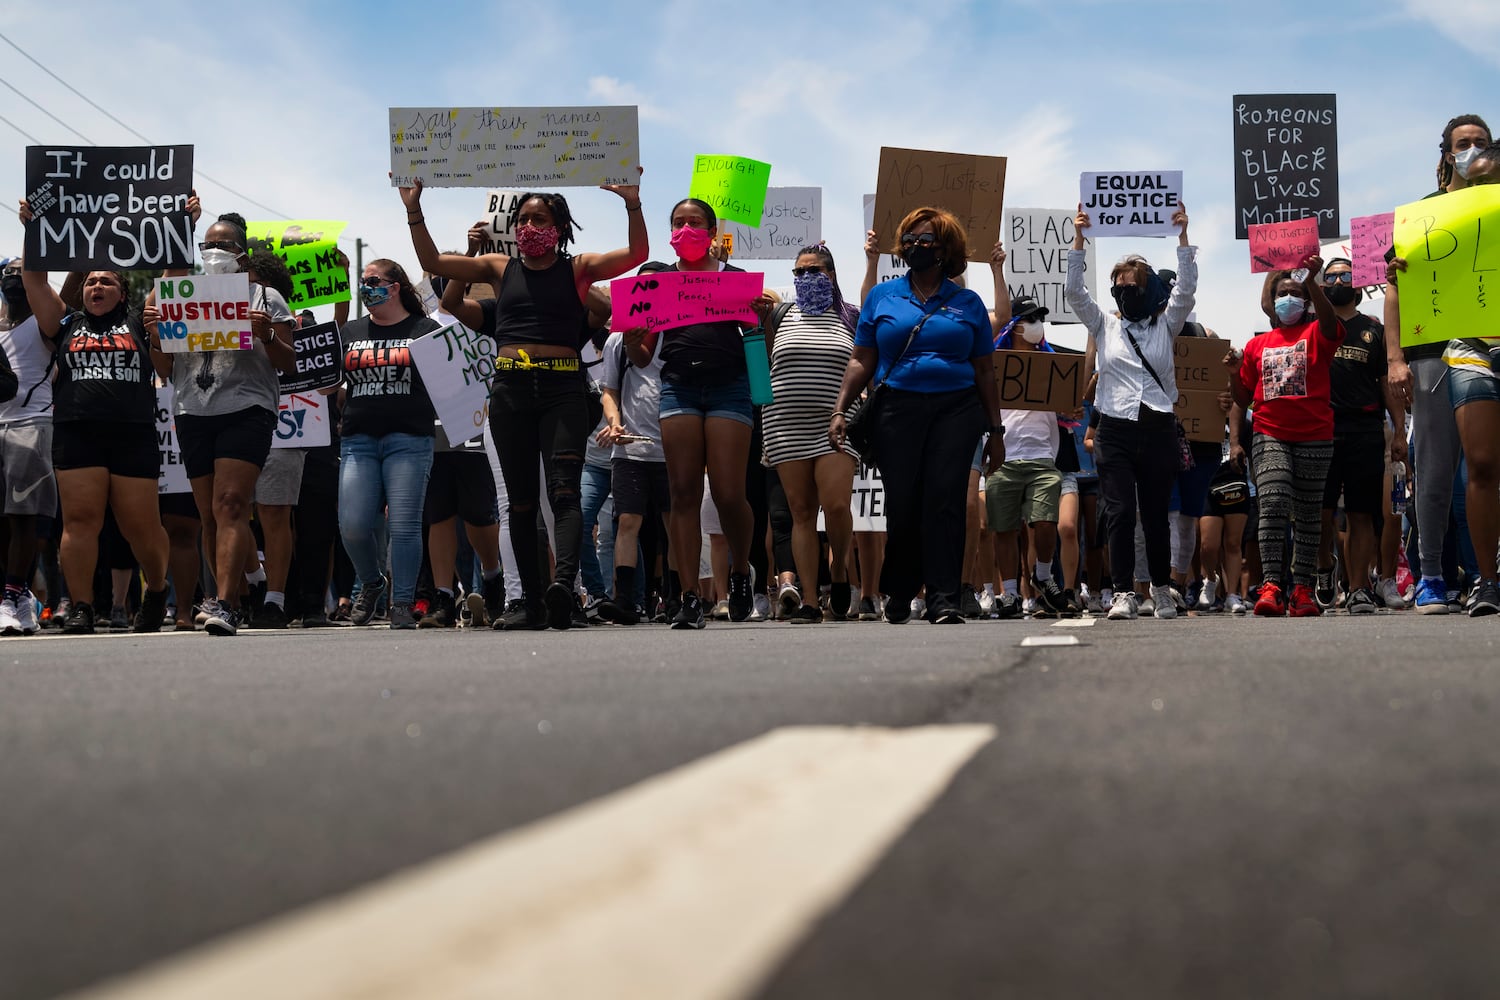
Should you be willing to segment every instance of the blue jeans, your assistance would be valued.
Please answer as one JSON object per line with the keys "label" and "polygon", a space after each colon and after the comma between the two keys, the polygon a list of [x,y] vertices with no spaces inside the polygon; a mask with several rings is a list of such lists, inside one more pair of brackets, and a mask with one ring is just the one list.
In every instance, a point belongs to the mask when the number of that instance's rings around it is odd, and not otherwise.
{"label": "blue jeans", "polygon": [[[590,596],[608,596],[612,589],[611,582],[605,579],[605,573],[613,574],[614,556],[614,530],[612,518],[601,520],[600,512],[611,493],[612,467],[584,464],[581,483],[581,506],[583,525],[583,542],[580,552],[580,570],[585,587]],[[598,529],[597,551],[592,541],[593,530],[597,523]]]}
{"label": "blue jeans", "polygon": [[362,581],[379,580],[382,525],[388,515],[392,587],[390,604],[412,604],[422,559],[423,508],[433,456],[433,437],[395,433],[377,437],[359,434],[342,438],[339,501],[340,530],[344,546]]}

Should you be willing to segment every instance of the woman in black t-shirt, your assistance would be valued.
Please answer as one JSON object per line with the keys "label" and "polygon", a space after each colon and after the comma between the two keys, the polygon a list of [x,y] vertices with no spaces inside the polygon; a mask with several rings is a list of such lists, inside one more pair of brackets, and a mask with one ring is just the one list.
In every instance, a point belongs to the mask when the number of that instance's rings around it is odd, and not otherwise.
{"label": "woman in black t-shirt", "polygon": [[106,506],[110,509],[143,570],[147,588],[134,622],[134,632],[159,632],[165,616],[168,539],[160,519],[157,484],[159,456],[155,424],[156,398],[151,378],[153,353],[139,317],[130,312],[124,274],[114,271],[90,271],[83,284],[83,310],[70,313],[42,271],[24,271],[25,288],[41,334],[56,350],[52,453],[64,523],[58,556],[73,604],[63,630],[70,635],[94,633],[93,582]]}
{"label": "woman in black t-shirt", "polygon": [[[404,269],[394,261],[380,258],[364,266],[358,290],[369,314],[345,325],[342,331],[346,398],[341,424],[339,504],[340,536],[363,585],[349,616],[355,626],[369,625],[381,597],[389,592],[391,629],[415,629],[417,624],[412,605],[422,560],[423,507],[434,451],[435,411],[409,349],[411,341],[439,328],[427,315]],[[388,519],[391,579],[381,574],[381,526]]]}

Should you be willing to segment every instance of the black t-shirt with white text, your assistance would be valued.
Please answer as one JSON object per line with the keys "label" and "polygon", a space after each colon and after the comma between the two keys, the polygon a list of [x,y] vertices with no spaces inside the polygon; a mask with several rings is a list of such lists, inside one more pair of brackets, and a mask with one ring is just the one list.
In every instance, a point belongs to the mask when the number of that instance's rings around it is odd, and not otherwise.
{"label": "black t-shirt with white text", "polygon": [[1381,381],[1387,374],[1387,361],[1383,324],[1362,313],[1344,322],[1345,337],[1332,358],[1330,370],[1330,401],[1335,415],[1335,432],[1383,430],[1385,402]]}
{"label": "black t-shirt with white text", "polygon": [[122,308],[109,318],[90,317],[76,311],[63,320],[57,338],[57,375],[53,390],[54,422],[85,421],[105,421],[129,423],[155,423],[156,398],[146,338],[141,322]]}
{"label": "black t-shirt with white text", "polygon": [[372,323],[368,316],[355,319],[344,326],[341,332],[344,345],[344,369],[347,391],[341,430],[342,436],[365,435],[377,437],[398,433],[431,437],[434,433],[435,411],[409,350],[410,341],[440,328],[439,324],[425,315],[409,315],[398,323],[386,326]]}

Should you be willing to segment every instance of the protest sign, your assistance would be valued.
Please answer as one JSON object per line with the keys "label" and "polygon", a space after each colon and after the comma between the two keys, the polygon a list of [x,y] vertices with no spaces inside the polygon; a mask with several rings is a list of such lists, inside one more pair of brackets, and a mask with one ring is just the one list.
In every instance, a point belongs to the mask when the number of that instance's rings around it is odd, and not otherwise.
{"label": "protest sign", "polygon": [[332,410],[325,395],[314,393],[288,393],[281,395],[278,405],[278,417],[272,442],[272,448],[309,448],[325,446],[331,443],[331,430]]}
{"label": "protest sign", "polygon": [[733,256],[744,259],[779,259],[794,260],[802,247],[815,244],[821,240],[822,202],[822,189],[817,187],[775,187],[768,189],[758,226],[754,227],[731,221],[720,220],[720,234],[733,240]]}
{"label": "protest sign", "polygon": [[730,321],[754,325],[760,321],[749,303],[763,292],[764,275],[756,272],[660,272],[612,280],[610,288],[612,305],[611,331],[621,331],[642,326],[653,332],[694,324]]}
{"label": "protest sign", "polygon": [[191,493],[191,487],[176,438],[174,407],[175,394],[170,381],[157,386],[155,420],[159,451],[158,495]]}
{"label": "protest sign", "polygon": [[851,498],[851,509],[854,531],[881,532],[886,531],[886,518],[884,510],[884,493],[882,476],[879,469],[859,461],[853,482]]}
{"label": "protest sign", "polygon": [[[877,283],[905,276],[909,269],[902,258],[896,253],[882,252],[877,259]],[[874,213],[875,195],[867,194],[863,196],[864,224],[866,231],[874,228]]]}
{"label": "protest sign", "polygon": [[338,385],[342,377],[342,352],[339,329],[336,323],[328,322],[298,329],[293,332],[294,345],[296,356],[296,369],[293,374],[279,374],[280,390],[282,394],[303,393]]}
{"label": "protest sign", "polygon": [[345,266],[340,265],[337,241],[347,222],[326,220],[294,220],[290,221],[251,221],[247,223],[247,235],[252,252],[264,249],[276,253],[285,263],[293,281],[293,294],[287,305],[295,312],[318,305],[350,301],[351,295],[350,276]]}
{"label": "protest sign", "polygon": [[1187,336],[1179,336],[1174,339],[1175,382],[1179,392],[1192,391],[1210,391],[1216,394],[1228,389],[1228,372],[1222,361],[1233,345],[1223,339]]}
{"label": "protest sign", "polygon": [[468,329],[462,323],[455,322],[410,342],[410,352],[449,441],[456,446],[481,433],[488,419],[488,402],[497,349],[494,337]]}
{"label": "protest sign", "polygon": [[1178,235],[1179,230],[1170,220],[1181,204],[1182,175],[1180,171],[1111,172],[1083,172],[1080,177],[1080,204],[1090,217],[1089,237],[1141,236],[1145,237]]}
{"label": "protest sign", "polygon": [[249,314],[249,283],[247,273],[221,275],[199,275],[177,278],[161,278],[156,281],[157,308],[160,314],[158,329],[162,350],[167,353],[193,353],[218,350],[251,350],[253,345]]}
{"label": "protest sign", "polygon": [[557,187],[639,183],[638,109],[633,106],[587,106],[581,107],[461,108],[389,108],[392,186],[410,186],[419,177],[427,187]]}
{"label": "protest sign", "polygon": [[1500,185],[1479,185],[1399,207],[1394,212],[1394,243],[1396,255],[1407,260],[1408,268],[1399,278],[1402,347],[1487,334],[1500,330],[1500,200]]}
{"label": "protest sign", "polygon": [[1300,268],[1307,255],[1320,253],[1317,222],[1312,217],[1293,222],[1256,224],[1249,227],[1249,248],[1251,263],[1251,273],[1267,273],[1271,271]]}
{"label": "protest sign", "polygon": [[[1030,296],[1049,311],[1047,321],[1053,324],[1081,322],[1066,303],[1063,293],[1067,266],[1067,256],[1074,238],[1074,210],[1007,208],[1002,238],[1007,254],[1004,273],[1010,298]],[[1095,243],[1090,237],[1085,242],[1085,287],[1092,293],[1095,268]]]}
{"label": "protest sign", "polygon": [[696,155],[689,190],[689,197],[700,199],[712,207],[719,219],[726,219],[752,226],[759,225],[765,204],[771,165],[751,158],[725,155]]}
{"label": "protest sign", "polygon": [[886,251],[897,252],[900,222],[911,210],[929,206],[942,208],[955,215],[967,234],[969,261],[987,262],[1001,229],[1006,159],[994,156],[881,147],[872,226]]}
{"label": "protest sign", "polygon": [[1350,220],[1353,282],[1356,287],[1385,284],[1386,268],[1385,254],[1392,244],[1394,225],[1394,212],[1357,217]]}
{"label": "protest sign", "polygon": [[1083,355],[1032,351],[995,351],[994,367],[1001,408],[1069,412],[1081,406],[1084,389]]}
{"label": "protest sign", "polygon": [[1339,190],[1336,97],[1332,94],[1310,95],[1238,95],[1233,98],[1236,239],[1247,239],[1251,225],[1316,218],[1320,237],[1331,239],[1339,236]]}
{"label": "protest sign", "polygon": [[187,207],[193,185],[193,146],[100,147],[27,146],[25,174],[27,199],[35,218],[25,226],[24,265],[29,270],[67,271],[99,268],[123,270],[190,268],[195,258],[194,224]]}
{"label": "protest sign", "polygon": [[1222,390],[1179,390],[1179,395],[1174,407],[1175,416],[1183,425],[1185,436],[1192,441],[1219,443],[1223,441],[1226,435],[1225,426],[1226,416],[1222,408],[1219,397]]}
{"label": "protest sign", "polygon": [[499,253],[514,257],[518,255],[515,239],[514,215],[518,207],[520,198],[526,191],[495,189],[487,192],[484,213],[488,220],[484,238],[480,248],[480,254]]}

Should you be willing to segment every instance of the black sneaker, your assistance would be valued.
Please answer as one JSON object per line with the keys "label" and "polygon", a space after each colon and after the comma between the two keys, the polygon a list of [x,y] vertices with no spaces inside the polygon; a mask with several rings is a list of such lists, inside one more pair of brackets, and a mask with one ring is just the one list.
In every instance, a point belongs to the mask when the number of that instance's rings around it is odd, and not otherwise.
{"label": "black sneaker", "polygon": [[131,623],[127,608],[116,604],[111,610],[109,625],[110,632],[124,632],[130,629]]}
{"label": "black sneaker", "polygon": [[970,584],[964,583],[961,587],[961,592],[959,608],[959,612],[964,618],[975,619],[979,618],[983,613],[976,591]]}
{"label": "black sneaker", "polygon": [[204,628],[209,634],[217,636],[230,637],[237,635],[238,630],[242,624],[242,620],[238,611],[225,605],[221,601],[216,611],[205,621]]}
{"label": "black sneaker", "polygon": [[1066,594],[1053,578],[1049,576],[1043,579],[1033,576],[1033,583],[1037,590],[1040,605],[1056,616],[1068,610],[1068,600]]}
{"label": "black sneaker", "polygon": [[895,598],[888,598],[885,604],[884,614],[886,622],[896,625],[906,624],[912,617],[911,600],[899,600]]}
{"label": "black sneaker", "polygon": [[532,604],[520,599],[509,602],[504,613],[492,622],[492,629],[504,631],[525,630],[545,630],[548,626],[546,607],[540,601]]}
{"label": "black sneaker", "polygon": [[696,593],[687,593],[683,598],[679,609],[671,620],[671,628],[675,630],[702,629],[706,626],[702,600]]}
{"label": "black sneaker", "polygon": [[91,635],[95,633],[95,616],[91,605],[84,603],[74,603],[69,611],[62,628],[63,634],[74,635]]}
{"label": "black sneaker", "polygon": [[604,598],[598,605],[598,611],[600,619],[608,623],[624,626],[633,626],[639,623],[640,616],[635,608],[627,601],[617,601],[612,598]]}
{"label": "black sneaker", "polygon": [[1074,618],[1081,616],[1082,612],[1082,605],[1077,598],[1073,590],[1069,589],[1065,589],[1064,594],[1066,602],[1066,609],[1063,613],[1065,617]]}
{"label": "black sneaker", "polygon": [[504,612],[506,606],[504,581],[503,574],[497,574],[494,578],[483,581],[482,586],[483,607],[487,621],[492,622]]}
{"label": "black sneaker", "polygon": [[959,608],[951,605],[944,605],[930,613],[929,621],[934,624],[947,625],[964,623],[965,619]]}
{"label": "black sneaker", "polygon": [[1315,583],[1315,599],[1319,606],[1326,610],[1334,605],[1336,595],[1334,579],[1334,569],[1330,567],[1326,569],[1319,569],[1316,574]]}
{"label": "black sneaker", "polygon": [[1500,613],[1500,585],[1494,580],[1482,581],[1476,585],[1473,597],[1468,611],[1469,617],[1480,617]]}
{"label": "black sneaker", "polygon": [[160,631],[165,619],[168,589],[164,587],[159,591],[144,590],[141,605],[135,617],[132,630],[136,633],[152,633]]}
{"label": "black sneaker", "polygon": [[543,599],[548,626],[553,629],[564,630],[574,626],[574,611],[578,609],[578,603],[571,589],[565,584],[555,582],[546,589]]}
{"label": "black sneaker", "polygon": [[438,591],[432,601],[432,606],[428,613],[418,620],[417,625],[420,629],[439,628],[454,628],[457,623],[457,607],[453,595]]}
{"label": "black sneaker", "polygon": [[791,624],[803,624],[822,623],[823,615],[819,608],[802,604],[784,619]]}
{"label": "black sneaker", "polygon": [[322,628],[331,627],[331,623],[327,614],[320,605],[303,614],[301,620],[301,627],[305,629],[312,628]]}
{"label": "black sneaker", "polygon": [[849,612],[852,602],[852,586],[848,581],[832,583],[830,592],[829,609],[835,621],[845,621],[849,616]]}
{"label": "black sneaker", "polygon": [[1355,590],[1348,595],[1346,602],[1347,612],[1352,615],[1373,614],[1377,611],[1377,606],[1373,596],[1365,587]]}
{"label": "black sneaker", "polygon": [[368,626],[374,618],[377,608],[388,588],[388,580],[382,575],[378,580],[364,585],[350,610],[349,619],[354,626]]}
{"label": "black sneaker", "polygon": [[279,630],[288,628],[289,621],[283,606],[275,603],[264,602],[255,617],[254,627],[258,629],[274,629]]}
{"label": "black sneaker", "polygon": [[729,619],[734,622],[743,622],[748,618],[753,610],[753,590],[750,574],[731,572],[729,579],[729,595],[728,599]]}
{"label": "black sneaker", "polygon": [[391,604],[389,611],[389,628],[395,630],[414,630],[418,628],[418,620],[411,604]]}
{"label": "black sneaker", "polygon": [[995,618],[1002,620],[1016,619],[1021,617],[1023,609],[1020,601],[1016,594],[1007,592],[997,596],[995,603]]}

